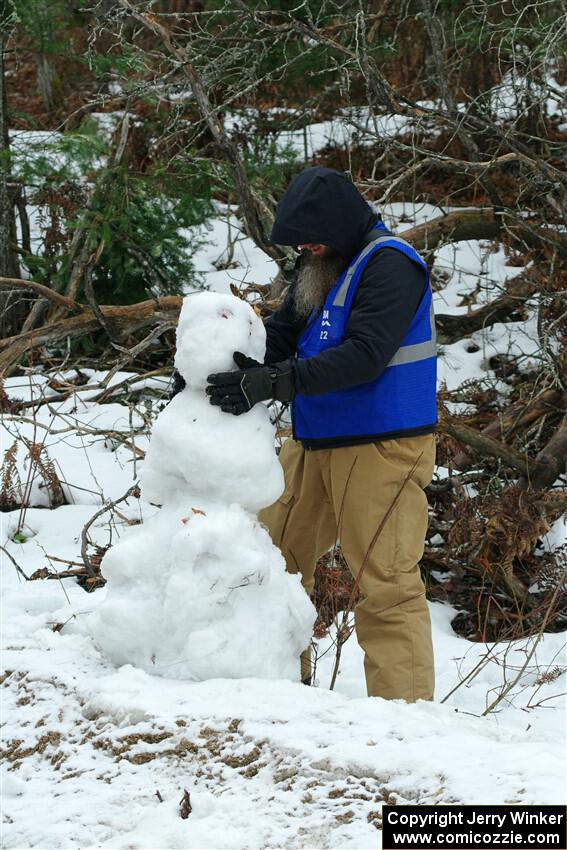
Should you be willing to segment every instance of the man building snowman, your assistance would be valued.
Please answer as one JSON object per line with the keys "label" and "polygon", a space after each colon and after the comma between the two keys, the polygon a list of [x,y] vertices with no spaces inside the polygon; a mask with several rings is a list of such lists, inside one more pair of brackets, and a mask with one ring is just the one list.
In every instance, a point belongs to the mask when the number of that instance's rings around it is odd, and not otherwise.
{"label": "man building snowman", "polygon": [[[258,515],[283,553],[289,572],[300,572],[307,593],[312,593],[316,561],[338,540],[354,578],[360,571],[360,598],[355,613],[357,637],[365,655],[365,670],[368,695],[411,701],[433,698],[434,674],[430,622],[418,563],[422,555],[427,524],[427,501],[423,490],[431,480],[435,456],[434,434],[436,419],[436,359],[432,297],[426,264],[407,243],[391,234],[345,174],[322,167],[304,169],[290,184],[278,206],[271,239],[277,244],[298,246],[301,252],[295,279],[281,308],[267,321],[267,351],[264,365],[235,352],[236,371],[208,376],[210,402],[235,415],[249,411],[257,402],[270,399],[291,403],[293,438],[285,443],[279,456],[285,475],[285,493],[271,506]],[[302,655],[302,679],[309,684],[311,676],[308,652]]]}

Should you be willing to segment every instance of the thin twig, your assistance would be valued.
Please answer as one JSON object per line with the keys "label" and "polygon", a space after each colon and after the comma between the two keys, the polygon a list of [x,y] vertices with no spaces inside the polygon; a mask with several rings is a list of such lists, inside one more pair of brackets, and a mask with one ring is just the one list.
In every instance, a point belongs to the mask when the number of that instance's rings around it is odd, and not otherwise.
{"label": "thin twig", "polygon": [[88,553],[88,531],[95,521],[102,515],[130,497],[139,490],[137,483],[129,488],[127,492],[117,499],[113,501],[106,502],[104,506],[92,516],[82,529],[81,536],[81,556],[86,570],[90,577],[96,577],[97,574],[92,565]]}
{"label": "thin twig", "polygon": [[0,545],[0,551],[4,552],[13,564],[20,575],[27,581],[31,580],[30,579],[18,564],[10,553],[4,546]]}
{"label": "thin twig", "polygon": [[550,600],[541,625],[533,644],[523,664],[513,679],[508,684],[504,686],[497,698],[486,708],[482,715],[485,716],[494,710],[506,697],[519,681],[535,653],[538,646],[543,637],[548,621],[554,610],[557,597],[567,576],[567,568],[562,573],[558,580],[552,596]]}
{"label": "thin twig", "polygon": [[[90,401],[101,402],[116,389],[114,388],[108,388],[108,384],[115,374],[149,347],[154,340],[173,327],[173,322],[165,322],[156,327],[143,339],[129,350],[126,350],[125,356],[118,361],[110,370],[101,383],[104,391],[95,397]],[[163,372],[163,370],[154,370],[153,375],[157,371]]]}

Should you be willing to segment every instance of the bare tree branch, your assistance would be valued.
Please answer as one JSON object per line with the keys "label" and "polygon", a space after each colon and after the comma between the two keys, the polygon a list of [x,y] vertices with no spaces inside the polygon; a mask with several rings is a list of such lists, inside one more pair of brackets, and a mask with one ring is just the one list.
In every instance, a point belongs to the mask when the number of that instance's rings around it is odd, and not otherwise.
{"label": "bare tree branch", "polygon": [[195,98],[213,136],[232,168],[245,222],[251,237],[259,247],[276,260],[282,260],[282,250],[277,248],[270,242],[267,232],[271,216],[268,209],[251,187],[243,163],[236,146],[229,138],[208,96],[202,79],[190,57],[188,50],[173,44],[172,34],[158,19],[155,15],[145,12],[139,13],[128,0],[119,0],[120,5],[147,29],[159,37],[169,53],[178,61],[183,72],[188,78]]}
{"label": "bare tree branch", "polygon": [[0,287],[7,289],[28,289],[32,290],[42,297],[54,303],[68,311],[80,311],[84,308],[71,298],[62,295],[46,286],[30,280],[26,280],[15,278],[0,277]]}

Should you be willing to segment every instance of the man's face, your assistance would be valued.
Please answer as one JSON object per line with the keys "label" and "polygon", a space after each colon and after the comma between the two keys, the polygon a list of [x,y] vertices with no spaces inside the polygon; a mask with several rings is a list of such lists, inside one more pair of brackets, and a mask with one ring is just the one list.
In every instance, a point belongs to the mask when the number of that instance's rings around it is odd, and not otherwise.
{"label": "man's face", "polygon": [[307,243],[298,245],[299,252],[309,251],[312,256],[318,257],[322,257],[329,256],[334,252],[329,246],[319,243]]}

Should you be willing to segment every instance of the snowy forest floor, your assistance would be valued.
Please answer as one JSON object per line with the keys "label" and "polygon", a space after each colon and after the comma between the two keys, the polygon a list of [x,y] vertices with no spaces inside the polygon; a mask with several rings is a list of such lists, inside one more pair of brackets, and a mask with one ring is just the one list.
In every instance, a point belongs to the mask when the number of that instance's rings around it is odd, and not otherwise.
{"label": "snowy forest floor", "polygon": [[[344,649],[336,690],[328,690],[334,658],[331,637],[320,643],[316,687],[271,680],[213,680],[196,684],[154,677],[128,666],[115,670],[72,620],[101,602],[104,589],[88,595],[72,580],[24,582],[6,557],[2,570],[4,637],[4,684],[3,846],[7,848],[141,848],[379,847],[381,803],[560,803],[565,801],[565,635],[545,634],[530,657],[536,638],[495,646],[469,642],[454,635],[450,623],[456,612],[447,605],[431,603],[437,670],[436,702],[409,705],[365,698],[362,657],[353,636]],[[29,417],[5,415],[1,428],[4,451],[16,440],[44,441],[68,503],[48,511],[49,488],[40,475],[30,482],[31,508],[2,513],[1,544],[27,576],[48,565],[53,571],[80,561],[81,530],[106,501],[120,498],[137,479],[141,462],[132,448],[147,449],[151,420],[157,411],[155,395],[141,396],[137,407],[94,401],[105,373],[84,369],[88,382],[69,399],[29,408]],[[494,326],[444,349],[440,361],[440,379],[450,390],[477,376],[498,383],[487,365],[493,354],[521,352],[523,365],[529,366],[538,346],[535,310],[525,321]],[[435,295],[442,312],[466,312],[465,296],[481,282],[479,304],[522,267],[507,267],[504,252],[476,242],[462,242],[438,251],[436,266],[447,271],[447,282]],[[227,292],[229,283],[267,282],[274,267],[247,239],[235,245],[236,269],[218,272],[212,264],[225,249],[226,221],[218,219],[196,261],[212,289]],[[89,532],[93,544],[103,547],[120,535],[120,528],[157,510],[143,501],[143,495],[96,519]],[[31,401],[58,395],[44,373],[7,379],[7,396]],[[412,224],[437,211],[423,207],[416,211],[395,204],[388,213]],[[565,521],[558,521],[544,546],[559,548],[567,540]],[[30,466],[21,450],[15,464],[25,485]],[[517,683],[487,716],[482,713],[520,673]],[[146,389],[164,391],[167,379],[149,378]],[[186,789],[192,811],[182,819],[179,805]],[[113,385],[129,377],[118,371]],[[72,369],[58,377],[74,377]]]}
{"label": "snowy forest floor", "polygon": [[[487,693],[502,685],[502,658],[487,665],[470,687],[462,686],[448,702],[410,705],[363,697],[362,659],[353,639],[348,645],[336,693],[326,689],[329,663],[321,665],[318,688],[282,681],[228,680],[188,683],[154,677],[128,666],[115,670],[102,658],[88,638],[52,632],[51,624],[69,613],[56,582],[15,588],[9,596],[10,611],[19,603],[19,614],[11,617],[5,663],[11,672],[5,682],[6,739],[4,847],[178,848],[341,847],[378,847],[381,803],[559,803],[564,799],[563,712],[554,697],[560,688],[558,681],[542,684],[542,674],[556,667],[562,641],[559,635],[546,636],[517,690],[496,714],[481,718]],[[486,652],[486,646],[468,644],[450,633],[450,608],[432,604],[439,697],[443,697]],[[523,663],[525,647],[517,644],[507,653],[510,668]],[[67,590],[74,610],[86,609],[83,591]],[[187,789],[193,811],[182,820],[179,803]]]}

